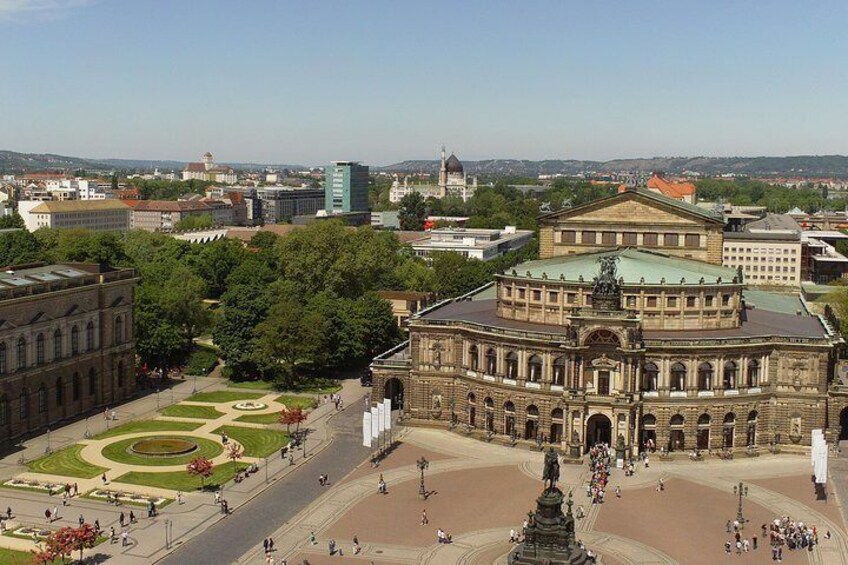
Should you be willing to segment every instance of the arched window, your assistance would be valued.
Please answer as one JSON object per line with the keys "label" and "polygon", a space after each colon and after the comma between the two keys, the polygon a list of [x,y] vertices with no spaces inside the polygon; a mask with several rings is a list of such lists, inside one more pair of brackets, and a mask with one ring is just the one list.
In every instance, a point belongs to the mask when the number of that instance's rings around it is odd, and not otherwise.
{"label": "arched window", "polygon": [[91,351],[95,349],[95,338],[94,325],[93,321],[89,321],[86,327],[86,351]]}
{"label": "arched window", "polygon": [[472,427],[476,427],[476,397],[473,392],[469,392],[467,396],[467,424]]}
{"label": "arched window", "polygon": [[489,348],[486,352],[486,373],[490,375],[495,375],[497,372],[497,354],[495,348]]}
{"label": "arched window", "polygon": [[709,363],[701,363],[698,368],[698,389],[702,391],[711,390],[713,382],[713,366]]}
{"label": "arched window", "polygon": [[490,432],[494,432],[494,403],[491,397],[486,397],[484,401],[485,409],[485,427],[486,431]]}
{"label": "arched window", "polygon": [[45,363],[45,352],[44,337],[42,333],[38,333],[36,339],[36,363],[40,365]]}
{"label": "arched window", "polygon": [[565,358],[561,356],[556,358],[553,363],[553,380],[552,384],[559,386],[564,386],[566,370],[566,363]]}
{"label": "arched window", "polygon": [[684,418],[681,414],[676,414],[671,417],[670,422],[670,426],[677,427],[682,427],[684,424]]}
{"label": "arched window", "polygon": [[28,407],[29,409],[28,400],[28,393],[26,389],[23,389],[20,394],[19,401],[19,409],[20,419],[25,421],[28,417]]}
{"label": "arched window", "polygon": [[737,374],[738,372],[736,362],[730,361],[724,364],[723,385],[725,390],[737,388]]}
{"label": "arched window", "polygon": [[0,425],[7,425],[9,422],[9,411],[8,400],[5,394],[0,397]]}
{"label": "arched window", "polygon": [[72,400],[77,402],[80,398],[80,388],[81,386],[79,373],[75,372],[72,377]]}
{"label": "arched window", "polygon": [[658,382],[659,370],[657,365],[651,362],[650,362],[643,365],[641,391],[656,391],[658,387]]}
{"label": "arched window", "polygon": [[477,345],[471,345],[469,349],[469,361],[470,369],[474,371],[478,371],[479,361],[479,351]]}
{"label": "arched window", "polygon": [[732,448],[734,444],[735,426],[736,415],[732,412],[725,415],[723,423],[723,448]]}
{"label": "arched window", "polygon": [[27,359],[26,350],[27,346],[26,339],[22,336],[18,339],[17,344],[16,352],[17,362],[16,366],[18,370],[26,369],[27,365]]}
{"label": "arched window", "polygon": [[48,406],[48,395],[46,387],[42,384],[39,388],[37,393],[38,403],[38,412],[43,413],[47,412]]}
{"label": "arched window", "polygon": [[488,397],[486,397],[484,401],[485,407],[492,410],[494,409],[494,403],[492,398]]}
{"label": "arched window", "polygon": [[649,429],[652,429],[656,427],[656,415],[648,414],[642,417],[642,426]]}
{"label": "arched window", "polygon": [[504,405],[504,411],[508,413],[514,413],[515,411],[515,407],[513,402],[511,401],[507,401]]}
{"label": "arched window", "polygon": [[552,420],[557,420],[561,421],[563,418],[564,414],[562,409],[560,408],[556,408],[552,411],[551,416]]}
{"label": "arched window", "polygon": [[117,387],[122,388],[124,384],[124,366],[123,361],[119,361],[117,368]]}
{"label": "arched window", "polygon": [[57,377],[55,385],[55,402],[57,406],[63,406],[63,382],[61,377]]}
{"label": "arched window", "polygon": [[53,337],[53,359],[56,360],[61,359],[63,354],[62,339],[62,334],[61,330],[57,328],[54,332]]}
{"label": "arched window", "polygon": [[469,404],[475,404],[476,402],[476,397],[474,393],[473,392],[469,392],[467,398]]}
{"label": "arched window", "polygon": [[696,434],[696,448],[700,450],[710,450],[710,428],[711,418],[709,414],[703,414],[698,418]]}
{"label": "arched window", "polygon": [[511,351],[506,354],[506,378],[512,379],[516,379],[518,374],[518,356],[515,352]]}
{"label": "arched window", "polygon": [[760,379],[760,363],[756,360],[749,360],[747,367],[747,387],[754,387],[758,386]]}
{"label": "arched window", "polygon": [[512,401],[507,401],[504,405],[504,434],[512,436],[515,432],[515,407]]}
{"label": "arched window", "polygon": [[538,355],[532,355],[528,361],[528,365],[527,370],[528,372],[527,377],[530,382],[540,382],[542,378],[542,358]]}
{"label": "arched window", "polygon": [[673,391],[684,391],[686,384],[686,368],[683,364],[678,362],[671,366],[671,376],[670,389]]}
{"label": "arched window", "polygon": [[97,381],[96,374],[94,368],[90,368],[88,372],[88,393],[91,397],[96,394],[96,387],[97,389],[96,382]]}
{"label": "arched window", "polygon": [[71,330],[71,354],[75,355],[79,354],[80,349],[79,336],[79,329],[75,324]]}
{"label": "arched window", "polygon": [[700,427],[705,426],[709,426],[711,421],[711,418],[709,414],[702,414],[698,419],[698,426]]}
{"label": "arched window", "polygon": [[757,433],[758,411],[751,411],[748,415],[747,424],[746,445],[750,447],[757,445]]}
{"label": "arched window", "polygon": [[124,326],[123,319],[120,315],[115,318],[114,331],[114,343],[119,344],[124,342]]}
{"label": "arched window", "polygon": [[539,415],[539,410],[537,406],[533,405],[529,405],[526,410],[527,415],[530,417],[538,417]]}
{"label": "arched window", "polygon": [[0,374],[6,373],[8,369],[7,360],[7,347],[5,342],[0,342]]}
{"label": "arched window", "polygon": [[607,330],[597,330],[587,337],[585,341],[585,345],[609,345],[617,347],[621,345],[617,335],[611,331]]}

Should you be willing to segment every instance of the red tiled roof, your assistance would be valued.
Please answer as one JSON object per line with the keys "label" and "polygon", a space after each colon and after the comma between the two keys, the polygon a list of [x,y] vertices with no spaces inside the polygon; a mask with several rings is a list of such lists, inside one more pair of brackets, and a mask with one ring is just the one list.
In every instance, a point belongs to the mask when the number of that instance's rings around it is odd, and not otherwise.
{"label": "red tiled roof", "polygon": [[186,167],[185,167],[184,171],[189,172],[206,172],[206,168],[204,163],[193,162],[191,163],[187,163]]}
{"label": "red tiled roof", "polygon": [[206,203],[198,201],[175,201],[153,200],[146,201],[140,201],[135,207],[135,211],[170,212],[180,212],[204,210],[212,210]]}
{"label": "red tiled roof", "polygon": [[659,175],[655,174],[647,181],[647,188],[658,190],[664,195],[676,199],[680,199],[686,196],[694,195],[696,190],[695,186],[691,183],[679,183],[668,181]]}

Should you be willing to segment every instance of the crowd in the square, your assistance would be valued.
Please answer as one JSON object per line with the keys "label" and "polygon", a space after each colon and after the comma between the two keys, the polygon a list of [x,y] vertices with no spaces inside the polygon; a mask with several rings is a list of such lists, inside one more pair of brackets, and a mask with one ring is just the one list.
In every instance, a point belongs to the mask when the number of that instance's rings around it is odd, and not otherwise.
{"label": "crowd in the square", "polygon": [[592,499],[592,504],[599,504],[604,502],[605,491],[610,475],[610,453],[609,446],[604,443],[599,443],[590,449],[589,454],[589,465],[592,475],[587,488],[587,496]]}

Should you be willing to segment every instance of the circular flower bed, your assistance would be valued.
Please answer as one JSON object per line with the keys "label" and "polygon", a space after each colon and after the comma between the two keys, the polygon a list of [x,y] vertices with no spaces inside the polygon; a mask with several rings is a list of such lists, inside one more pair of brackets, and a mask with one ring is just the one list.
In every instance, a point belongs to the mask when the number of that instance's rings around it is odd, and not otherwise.
{"label": "circular flower bed", "polygon": [[165,457],[183,455],[194,451],[199,448],[195,441],[181,438],[145,438],[134,443],[129,447],[135,454],[158,457]]}
{"label": "circular flower bed", "polygon": [[164,436],[151,435],[150,436],[121,439],[105,446],[102,451],[102,455],[106,458],[121,463],[143,466],[174,466],[186,464],[194,458],[200,456],[212,459],[223,453],[223,445],[215,441],[200,437],[182,435]]}
{"label": "circular flower bed", "polygon": [[243,401],[233,405],[234,409],[245,411],[253,411],[266,409],[268,406],[267,404],[249,401]]}

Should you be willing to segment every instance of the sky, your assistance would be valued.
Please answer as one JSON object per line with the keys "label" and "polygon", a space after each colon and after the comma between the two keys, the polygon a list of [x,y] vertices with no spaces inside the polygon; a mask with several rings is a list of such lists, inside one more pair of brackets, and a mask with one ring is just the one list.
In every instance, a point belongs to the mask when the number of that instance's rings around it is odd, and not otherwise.
{"label": "sky", "polygon": [[202,153],[212,151],[217,161],[317,165],[346,158],[380,166],[406,159],[435,159],[442,144],[465,160],[496,158],[601,160],[632,157],[848,154],[848,33],[848,1],[737,0],[676,1],[410,0],[0,0],[0,149],[100,158],[199,160]]}

